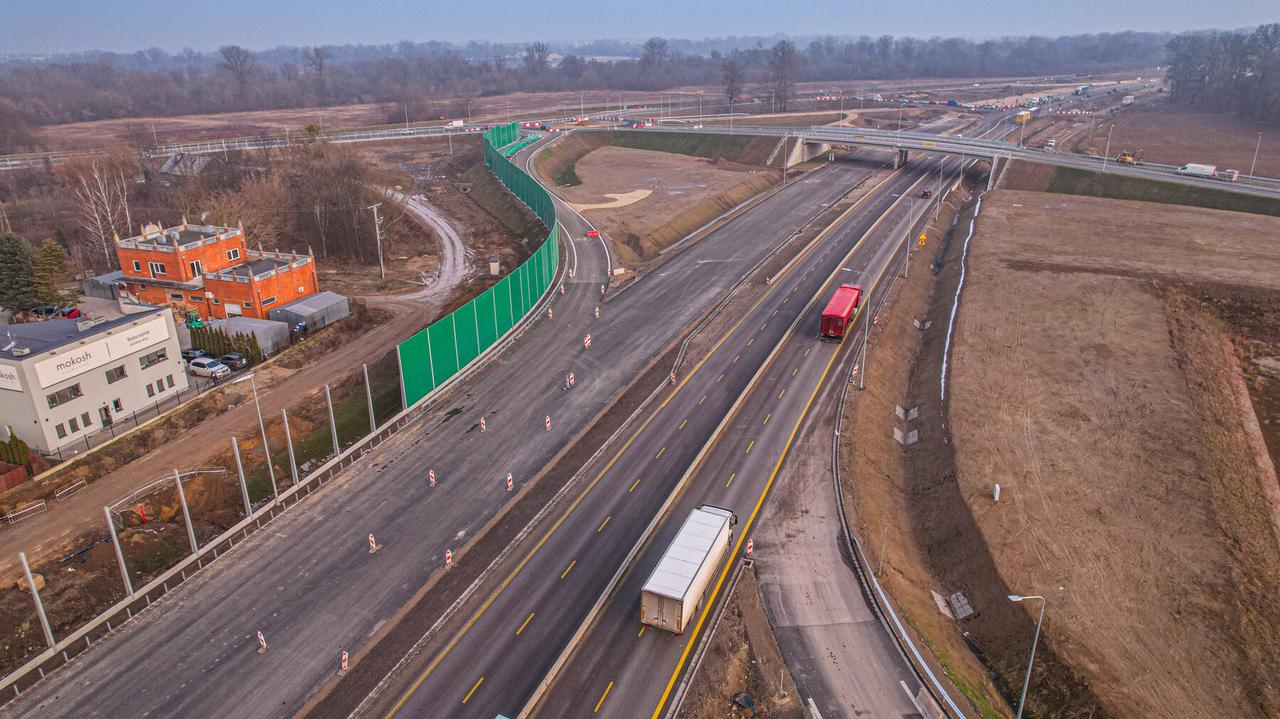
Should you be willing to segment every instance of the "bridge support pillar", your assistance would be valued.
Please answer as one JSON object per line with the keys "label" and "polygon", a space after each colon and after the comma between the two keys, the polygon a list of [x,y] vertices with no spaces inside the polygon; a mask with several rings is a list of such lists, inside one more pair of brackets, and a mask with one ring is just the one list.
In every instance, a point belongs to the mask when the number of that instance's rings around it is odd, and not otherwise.
{"label": "bridge support pillar", "polygon": [[905,165],[908,159],[908,153],[906,149],[897,149],[894,158],[893,169],[898,169]]}

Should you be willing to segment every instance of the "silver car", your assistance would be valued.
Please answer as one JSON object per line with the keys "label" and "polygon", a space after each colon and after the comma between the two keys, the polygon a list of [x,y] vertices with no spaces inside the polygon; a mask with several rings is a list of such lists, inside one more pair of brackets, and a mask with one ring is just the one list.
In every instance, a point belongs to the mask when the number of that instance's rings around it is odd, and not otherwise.
{"label": "silver car", "polygon": [[221,378],[231,374],[231,369],[222,363],[215,357],[199,357],[192,360],[189,364],[190,373],[194,375],[213,378]]}

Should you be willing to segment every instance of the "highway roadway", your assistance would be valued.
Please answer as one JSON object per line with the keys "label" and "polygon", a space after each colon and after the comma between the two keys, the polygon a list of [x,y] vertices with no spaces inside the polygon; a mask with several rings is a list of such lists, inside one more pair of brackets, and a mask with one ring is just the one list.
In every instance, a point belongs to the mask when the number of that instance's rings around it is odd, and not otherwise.
{"label": "highway roadway", "polygon": [[[366,456],[331,483],[204,570],[133,621],[6,707],[13,716],[209,716],[273,717],[291,714],[336,671],[340,651],[355,652],[442,567],[445,549],[456,550],[509,501],[504,478],[509,471],[520,488],[667,344],[763,257],[870,174],[855,163],[836,163],[792,184],[683,251],[603,307],[600,320],[593,317],[607,265],[599,241],[583,239],[587,227],[572,213],[560,214],[573,247],[563,254],[576,270],[565,295],[553,298],[554,319],[540,318],[513,346],[438,402],[423,418]],[[562,390],[563,372],[572,369],[577,377],[573,390]],[[256,631],[264,633],[270,650],[257,655]],[[373,532],[382,548],[370,555],[366,535]],[[427,486],[427,469],[434,469],[439,485]],[[554,418],[551,432],[543,427],[546,414]],[[479,417],[486,417],[487,432],[478,432]],[[588,351],[582,347],[587,332],[594,338]]]}
{"label": "highway roadway", "polygon": [[[692,369],[576,497],[529,552],[520,569],[502,583],[459,632],[405,676],[372,713],[405,716],[447,715],[490,719],[500,713],[513,717],[530,695],[693,460],[768,357],[789,335],[794,319],[805,315],[810,298],[857,240],[911,184],[928,174],[928,167],[894,176],[778,281],[772,284],[767,295],[745,315],[724,320],[730,327],[710,354]],[[762,412],[758,433],[734,433],[744,440],[726,451],[743,456],[742,471],[731,481],[729,463],[710,480],[700,475],[695,481],[715,481],[734,493],[752,493],[767,475],[755,465],[775,459],[786,437],[787,416],[807,402],[805,384],[823,371],[806,362],[772,367],[797,383],[793,392],[780,376],[772,392],[790,391],[775,401],[777,425]],[[611,646],[623,657],[627,637],[610,636],[592,645],[603,648],[594,671],[606,671]],[[569,690],[575,710],[582,708],[587,688],[575,685]],[[816,192],[826,183],[820,176],[811,176],[797,184]],[[635,716],[636,704],[622,698],[620,715]],[[624,634],[635,635],[639,621],[631,617],[625,624]],[[821,356],[838,346],[825,344],[806,349]],[[545,716],[561,716],[568,707],[559,705]],[[653,675],[642,659],[639,671]]]}

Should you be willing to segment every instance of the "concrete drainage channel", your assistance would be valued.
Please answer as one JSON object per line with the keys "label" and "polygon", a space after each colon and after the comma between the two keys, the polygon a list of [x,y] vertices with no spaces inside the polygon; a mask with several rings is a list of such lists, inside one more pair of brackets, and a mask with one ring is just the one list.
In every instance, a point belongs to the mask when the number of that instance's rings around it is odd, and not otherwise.
{"label": "concrete drainage channel", "polygon": [[556,278],[526,315],[492,346],[458,371],[455,375],[413,405],[403,410],[367,436],[321,466],[287,490],[164,573],[111,607],[95,618],[0,680],[0,694],[7,701],[16,697],[105,637],[185,581],[209,563],[243,543],[265,525],[312,493],[398,432],[413,423],[446,394],[508,348],[543,314],[546,306],[565,279],[566,268],[562,263]]}

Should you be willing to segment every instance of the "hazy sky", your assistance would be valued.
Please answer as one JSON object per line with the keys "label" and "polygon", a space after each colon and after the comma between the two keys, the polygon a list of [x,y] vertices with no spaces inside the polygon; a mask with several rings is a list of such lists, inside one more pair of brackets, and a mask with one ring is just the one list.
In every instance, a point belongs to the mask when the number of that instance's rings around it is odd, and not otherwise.
{"label": "hazy sky", "polygon": [[453,0],[216,0],[0,0],[0,54],[57,52],[91,49],[130,51],[155,46],[171,51],[185,47],[205,50],[232,43],[256,49],[285,45],[365,43],[437,40],[463,42],[473,39],[504,41],[665,37],[788,34],[957,35],[978,38],[1031,34],[1052,35],[1125,30],[1174,30],[1247,27],[1280,20],[1276,0],[921,0],[898,2],[879,0]]}

